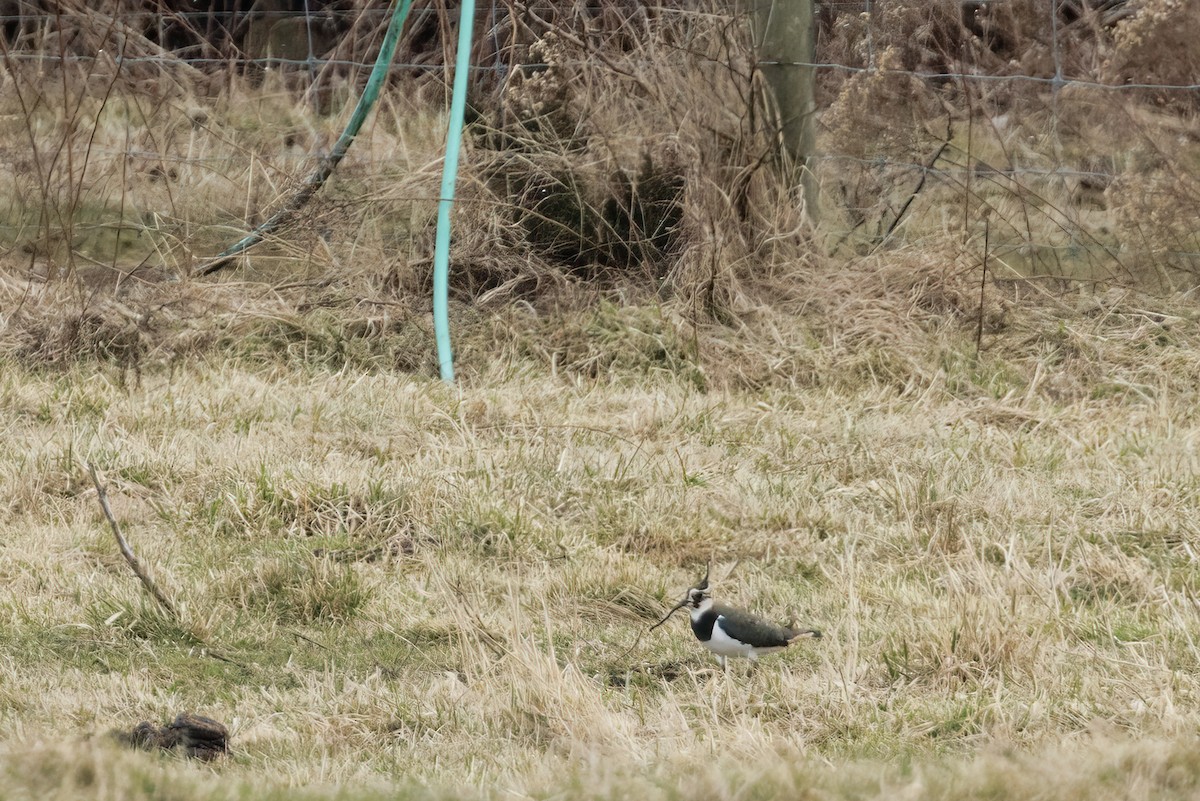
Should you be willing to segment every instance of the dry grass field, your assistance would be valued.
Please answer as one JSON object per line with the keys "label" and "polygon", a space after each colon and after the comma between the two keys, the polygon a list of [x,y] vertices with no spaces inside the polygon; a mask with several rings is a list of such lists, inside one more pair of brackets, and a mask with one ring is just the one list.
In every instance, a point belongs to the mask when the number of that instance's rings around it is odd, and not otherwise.
{"label": "dry grass field", "polygon": [[[45,82],[8,64],[0,120],[7,148],[0,260],[0,799],[758,799],[1190,799],[1200,792],[1200,325],[1194,295],[1174,259],[1190,235],[1178,214],[1191,174],[1170,169],[1197,156],[1190,118],[1162,108],[1115,109],[1139,120],[1144,139],[1109,145],[1120,188],[1153,185],[1176,193],[1109,193],[1110,206],[1071,210],[1072,186],[975,187],[934,186],[919,196],[895,236],[868,237],[872,213],[886,226],[894,198],[858,218],[837,204],[878,193],[879,175],[821,168],[828,208],[816,229],[798,223],[768,169],[725,170],[719,155],[747,165],[753,137],[720,151],[689,116],[706,86],[680,86],[646,135],[529,158],[537,213],[552,219],[557,177],[578,158],[596,175],[606,164],[693,158],[673,267],[655,275],[628,268],[611,238],[571,231],[612,263],[556,265],[563,242],[520,250],[544,230],[495,200],[496,163],[478,135],[469,146],[456,234],[452,315],[458,383],[438,380],[428,305],[429,226],[439,173],[440,113],[390,92],[343,166],[300,223],[211,281],[186,274],[286,194],[340,127],[269,78],[201,96],[176,79],[113,75]],[[711,562],[716,596],[774,619],[820,628],[825,637],[723,672],[679,616],[648,632]],[[1101,282],[1085,259],[1047,280],[1004,263],[1020,253],[1017,221],[1052,244],[1061,232],[1114,251],[1134,219],[1147,237],[1176,231],[1179,248],[1111,261],[1136,272]],[[187,711],[228,725],[231,753],[210,763],[125,748],[113,734]],[[599,141],[621,108],[604,89],[551,70],[525,92],[543,98],[579,85]],[[1095,102],[1060,98],[1068,148],[1096,149],[1105,124]],[[158,606],[123,558],[86,467],[97,468],[121,532],[176,611]],[[824,112],[823,148],[844,144],[851,101],[888,89],[868,76]],[[997,126],[952,136],[967,159],[1002,159],[1011,141]],[[982,274],[984,225],[1000,244]]]}
{"label": "dry grass field", "polygon": [[[775,339],[746,343],[718,328],[696,334],[701,353],[725,345],[731,362],[774,364],[779,381],[755,387],[714,376],[698,387],[709,361],[665,358],[687,333],[659,312],[600,310],[582,320],[614,360],[598,379],[522,354],[548,335],[517,316],[482,319],[464,331],[463,380],[451,388],[430,376],[335,362],[279,330],[121,386],[119,366],[92,358],[52,371],[6,360],[0,395],[4,431],[0,688],[5,798],[283,797],[305,787],[312,797],[706,797],[1190,798],[1200,778],[1195,565],[1200,344],[1194,321],[1117,298],[1093,313],[1018,311],[977,360],[970,331],[949,325],[855,346],[858,364],[836,344],[846,328],[817,337],[783,309],[761,312]],[[719,595],[785,621],[790,616],[825,629],[825,639],[722,673],[679,620],[645,633],[712,559]],[[190,710],[230,725],[234,752],[215,765],[120,751],[104,732]],[[128,540],[181,611],[179,621],[157,610],[120,556],[80,461],[96,463]],[[805,380],[801,361],[820,361],[820,381]]]}

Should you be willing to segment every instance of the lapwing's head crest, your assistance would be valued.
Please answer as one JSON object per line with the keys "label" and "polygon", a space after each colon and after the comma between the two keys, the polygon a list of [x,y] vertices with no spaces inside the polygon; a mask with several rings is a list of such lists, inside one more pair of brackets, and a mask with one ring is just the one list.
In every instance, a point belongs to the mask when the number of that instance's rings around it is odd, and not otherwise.
{"label": "lapwing's head crest", "polygon": [[711,564],[707,567],[705,575],[700,582],[689,589],[686,604],[695,609],[699,609],[706,600],[711,600],[711,593],[709,585],[709,579]]}
{"label": "lapwing's head crest", "polygon": [[700,582],[689,589],[687,595],[679,602],[659,621],[650,628],[650,632],[662,625],[677,611],[682,608],[689,607],[689,611],[693,616],[702,615],[703,611],[696,610],[705,610],[712,605],[711,595],[709,589],[709,570],[706,570],[705,576]]}

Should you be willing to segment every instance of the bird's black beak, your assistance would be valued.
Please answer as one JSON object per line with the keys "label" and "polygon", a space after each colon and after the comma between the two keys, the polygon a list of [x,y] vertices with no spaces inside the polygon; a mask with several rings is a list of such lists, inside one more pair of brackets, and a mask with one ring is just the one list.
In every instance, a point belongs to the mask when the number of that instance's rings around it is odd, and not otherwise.
{"label": "bird's black beak", "polygon": [[652,631],[665,623],[674,613],[688,604],[691,597],[691,589],[703,591],[708,589],[708,582],[711,569],[711,560],[706,567],[706,573],[700,582],[689,590],[683,599],[677,604],[658,622],[651,627],[648,631]]}

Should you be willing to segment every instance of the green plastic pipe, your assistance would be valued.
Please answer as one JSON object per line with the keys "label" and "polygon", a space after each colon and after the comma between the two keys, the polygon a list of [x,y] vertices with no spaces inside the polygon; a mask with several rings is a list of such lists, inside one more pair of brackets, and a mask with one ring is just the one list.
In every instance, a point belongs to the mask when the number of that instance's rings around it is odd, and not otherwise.
{"label": "green plastic pipe", "polygon": [[435,337],[442,380],[449,382],[454,380],[453,361],[450,338],[448,308],[448,285],[450,230],[450,214],[453,204],[462,137],[474,17],[474,0],[463,0],[460,11],[459,30],[453,87],[437,222],[434,261],[433,309]]}
{"label": "green plastic pipe", "polygon": [[412,0],[400,0],[395,6],[385,37],[371,74],[348,123],[328,156],[322,159],[319,165],[285,206],[257,227],[249,234],[208,262],[200,265],[194,271],[196,275],[209,275],[231,264],[236,256],[260,242],[287,222],[323,185],[346,154],[376,102],[387,75],[404,24],[412,4]]}

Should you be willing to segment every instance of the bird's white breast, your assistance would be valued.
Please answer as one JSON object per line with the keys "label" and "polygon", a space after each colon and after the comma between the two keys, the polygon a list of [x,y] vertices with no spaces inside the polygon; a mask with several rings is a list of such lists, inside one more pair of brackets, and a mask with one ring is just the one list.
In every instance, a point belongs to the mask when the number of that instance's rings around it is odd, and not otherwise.
{"label": "bird's white breast", "polygon": [[724,617],[720,616],[713,627],[711,638],[705,644],[708,649],[717,655],[725,657],[731,656],[748,657],[753,653],[752,647],[728,636],[721,627]]}

